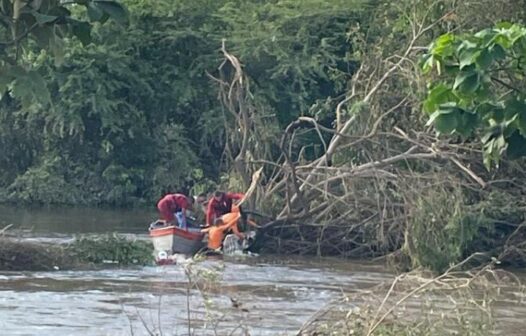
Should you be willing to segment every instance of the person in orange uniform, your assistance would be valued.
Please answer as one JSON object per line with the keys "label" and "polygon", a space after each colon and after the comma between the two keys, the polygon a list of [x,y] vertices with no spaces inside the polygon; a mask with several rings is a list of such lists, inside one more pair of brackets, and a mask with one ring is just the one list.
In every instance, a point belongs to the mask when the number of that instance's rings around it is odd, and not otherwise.
{"label": "person in orange uniform", "polygon": [[206,218],[206,225],[209,226],[213,224],[216,218],[220,217],[231,212],[233,207],[232,207],[234,200],[240,200],[244,197],[244,193],[227,193],[220,191],[216,191],[213,197],[209,200],[207,209]]}
{"label": "person in orange uniform", "polygon": [[[177,194],[167,194],[157,203],[157,207],[160,213],[162,219],[166,220],[166,224],[173,225],[178,224],[182,228],[186,228],[186,210],[192,208],[193,202],[193,198],[185,196],[186,195],[175,193]],[[176,219],[175,214],[179,212],[183,213],[179,221]]]}
{"label": "person in orange uniform", "polygon": [[234,205],[232,208],[232,212],[226,214],[216,219],[213,226],[200,230],[203,232],[208,232],[208,244],[207,246],[209,250],[216,251],[220,250],[227,231],[232,230],[235,235],[241,240],[244,239],[244,234],[240,232],[237,226],[238,221],[241,217],[239,207]]}

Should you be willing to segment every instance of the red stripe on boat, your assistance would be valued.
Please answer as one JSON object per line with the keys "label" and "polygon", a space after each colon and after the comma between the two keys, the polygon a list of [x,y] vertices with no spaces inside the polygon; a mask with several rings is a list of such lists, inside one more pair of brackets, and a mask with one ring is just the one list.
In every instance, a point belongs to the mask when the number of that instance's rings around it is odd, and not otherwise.
{"label": "red stripe on boat", "polygon": [[203,233],[184,230],[173,226],[169,226],[167,227],[155,229],[150,231],[150,236],[152,237],[156,237],[168,235],[176,235],[183,238],[191,240],[201,240],[203,236]]}

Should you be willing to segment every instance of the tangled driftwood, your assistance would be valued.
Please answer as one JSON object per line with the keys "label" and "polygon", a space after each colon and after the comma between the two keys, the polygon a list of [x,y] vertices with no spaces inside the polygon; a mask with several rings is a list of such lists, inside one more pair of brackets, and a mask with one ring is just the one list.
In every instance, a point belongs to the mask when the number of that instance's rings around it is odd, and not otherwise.
{"label": "tangled driftwood", "polygon": [[[277,159],[270,154],[261,131],[266,126],[254,101],[240,61],[228,51],[224,42],[222,48],[225,59],[219,70],[219,78],[214,78],[220,85],[220,99],[235,122],[234,126],[225,123],[230,135],[226,152],[247,186],[252,173],[263,166],[263,178],[255,193],[258,205],[265,207],[264,211],[277,214],[260,231],[266,240],[264,245],[270,250],[294,253],[356,257],[385,255],[401,248],[407,240],[408,224],[420,196],[438,187],[447,190],[460,189],[472,194],[466,198],[466,204],[487,198],[492,192],[504,192],[510,196],[523,193],[522,186],[509,192],[510,186],[518,181],[526,181],[526,173],[518,166],[506,162],[498,174],[486,171],[481,162],[481,155],[478,144],[462,143],[451,137],[447,140],[439,137],[430,129],[425,127],[416,110],[420,104],[418,93],[396,92],[397,87],[424,86],[415,67],[415,61],[422,49],[418,44],[425,40],[427,34],[443,21],[450,13],[430,23],[427,15],[412,21],[412,35],[407,40],[404,48],[396,55],[386,59],[376,58],[363,63],[352,79],[352,85],[347,95],[341,97],[335,109],[334,128],[321,125],[315,118],[301,117],[286,128],[278,145],[282,155]],[[324,150],[324,154],[313,160],[306,159],[303,148],[295,144],[296,136],[303,132],[315,132]],[[499,247],[512,241],[511,236],[522,236],[522,218],[517,218],[503,233],[496,243]],[[522,245],[515,245],[519,251],[526,251]],[[514,176],[504,182],[504,176]]]}

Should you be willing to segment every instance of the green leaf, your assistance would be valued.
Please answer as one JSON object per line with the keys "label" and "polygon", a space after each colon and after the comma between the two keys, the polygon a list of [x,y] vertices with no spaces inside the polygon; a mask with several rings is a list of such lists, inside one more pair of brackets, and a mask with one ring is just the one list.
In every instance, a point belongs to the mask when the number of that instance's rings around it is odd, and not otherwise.
{"label": "green leaf", "polygon": [[84,46],[89,44],[91,41],[91,26],[89,23],[85,22],[77,22],[72,24],[72,31],[75,36],[79,39]]}
{"label": "green leaf", "polygon": [[509,137],[511,136],[513,132],[515,132],[517,128],[516,123],[517,125],[518,115],[515,115],[513,119],[507,120],[503,123],[501,123],[502,134],[503,134],[505,138]]}
{"label": "green leaf", "polygon": [[56,66],[60,66],[63,63],[65,55],[64,45],[64,41],[59,37],[58,37],[55,33],[53,37],[50,41],[50,48],[52,52],[54,57],[54,61]]}
{"label": "green leaf", "polygon": [[422,72],[425,74],[429,73],[429,71],[433,68],[434,62],[434,56],[431,54],[427,54],[423,57],[422,62],[422,66],[421,64]]}
{"label": "green leaf", "polygon": [[43,77],[36,71],[30,71],[28,74],[28,78],[31,83],[31,87],[35,98],[44,103],[50,103],[51,101],[50,93],[47,87],[47,84]]}
{"label": "green leaf", "polygon": [[51,27],[41,27],[38,29],[33,30],[31,34],[32,34],[39,47],[44,49],[48,47],[49,46],[49,42],[52,35],[52,32]]}
{"label": "green leaf", "polygon": [[514,24],[509,29],[509,34],[511,45],[514,45],[521,39],[526,35],[526,31],[524,27]]}
{"label": "green leaf", "polygon": [[455,114],[451,113],[446,113],[448,114],[441,114],[435,119],[434,123],[435,129],[441,133],[448,134],[449,134],[453,132],[457,127],[457,117]]}
{"label": "green leaf", "polygon": [[507,145],[504,135],[500,135],[500,136],[496,138],[495,143],[494,145],[496,150],[498,150],[499,154],[503,154],[502,153]]}
{"label": "green leaf", "polygon": [[449,56],[453,53],[454,49],[454,47],[453,43],[455,40],[455,36],[451,33],[446,33],[437,38],[433,44],[431,49],[431,53],[434,55],[439,56],[444,58],[445,57]]}
{"label": "green leaf", "polygon": [[501,156],[506,150],[508,145],[503,135],[501,134],[497,136],[488,138],[491,139],[484,144],[484,153],[483,151],[484,159],[484,164],[489,171],[490,171],[492,163],[498,164]]}
{"label": "green leaf", "polygon": [[429,120],[427,123],[428,126],[434,124],[435,128],[439,133],[443,133],[448,134],[453,132],[457,128],[458,124],[458,118],[462,110],[450,104],[444,104],[441,108],[431,115]]}
{"label": "green leaf", "polygon": [[480,117],[480,119],[489,122],[490,119],[493,119],[497,123],[501,123],[504,119],[504,105],[500,102],[495,102],[490,101],[479,104],[475,110]]}
{"label": "green leaf", "polygon": [[495,34],[495,30],[490,28],[487,28],[476,33],[474,36],[475,37],[484,41],[492,38]]}
{"label": "green leaf", "polygon": [[0,67],[0,99],[4,94],[7,89],[7,88],[12,82],[15,78],[11,71],[11,67],[5,66],[7,67]]}
{"label": "green leaf", "polygon": [[521,157],[526,156],[526,138],[518,132],[516,130],[510,137],[506,139],[508,144],[506,151],[506,153],[509,159],[516,159]]}
{"label": "green leaf", "polygon": [[18,74],[13,84],[12,92],[14,96],[20,99],[25,107],[27,107],[33,103],[37,102],[43,104],[47,104],[51,103],[51,97],[45,81],[39,73],[35,71],[31,71],[27,72],[23,71]]}
{"label": "green leaf", "polygon": [[502,134],[502,130],[500,125],[495,125],[485,130],[486,132],[482,135],[481,140],[482,143],[485,144],[489,142],[492,139],[496,137],[501,134]]}
{"label": "green leaf", "polygon": [[520,132],[522,136],[526,136],[526,109],[524,109],[518,113],[517,114],[517,127]]}
{"label": "green leaf", "polygon": [[471,94],[475,92],[479,88],[480,84],[480,79],[478,73],[474,71],[466,72],[461,73],[456,77],[455,82],[453,86],[453,90],[457,90],[467,94]]}
{"label": "green leaf", "polygon": [[463,110],[462,110],[457,120],[458,125],[455,129],[455,131],[465,137],[469,137],[473,132],[478,125],[478,118],[476,114]]}
{"label": "green leaf", "polygon": [[441,111],[435,111],[435,112],[431,114],[429,119],[427,123],[426,122],[426,126],[430,126],[431,125],[435,122],[436,118],[437,118],[441,115]]}
{"label": "green leaf", "polygon": [[50,23],[55,21],[60,17],[56,16],[48,15],[44,14],[34,11],[31,12],[31,13],[34,17],[37,23],[38,23],[41,25],[48,23]]}
{"label": "green leaf", "polygon": [[49,15],[53,15],[59,17],[67,17],[71,16],[71,13],[67,8],[60,6],[56,7],[52,7],[47,14]]}
{"label": "green leaf", "polygon": [[477,49],[465,49],[460,55],[460,60],[459,69],[462,69],[461,70],[467,66],[472,65],[480,55],[480,51]]}
{"label": "green leaf", "polygon": [[95,0],[93,3],[94,5],[105,13],[109,15],[112,19],[119,23],[124,24],[128,22],[128,14],[124,7],[120,4],[114,1],[100,0]]}
{"label": "green leaf", "polygon": [[509,36],[505,32],[501,32],[497,34],[496,34],[494,38],[493,37],[493,42],[505,49],[509,49],[510,48],[512,43]]}
{"label": "green leaf", "polygon": [[440,83],[428,91],[427,99],[424,101],[423,108],[426,113],[431,113],[437,110],[439,106],[448,102],[456,100],[456,97],[452,91],[451,88],[442,83]]}
{"label": "green leaf", "polygon": [[525,102],[518,97],[514,97],[513,99],[510,99],[506,101],[503,121],[506,121],[511,120],[517,118],[517,116],[522,115],[526,110],[526,106]]}
{"label": "green leaf", "polygon": [[504,59],[506,56],[506,52],[503,47],[498,44],[494,44],[488,49],[493,59],[496,60]]}
{"label": "green leaf", "polygon": [[491,63],[493,62],[493,58],[494,58],[491,52],[487,49],[483,49],[479,54],[477,57],[476,62],[478,66],[482,69],[486,69],[490,67]]}
{"label": "green leaf", "polygon": [[444,74],[454,76],[452,75],[456,75],[459,71],[460,70],[458,65],[450,64],[445,64],[444,67]]}
{"label": "green leaf", "polygon": [[510,29],[514,24],[510,22],[504,21],[502,22],[500,22],[495,25],[495,28],[500,29]]}
{"label": "green leaf", "polygon": [[100,22],[104,16],[104,11],[95,4],[93,2],[89,2],[87,5],[87,15],[91,22]]}

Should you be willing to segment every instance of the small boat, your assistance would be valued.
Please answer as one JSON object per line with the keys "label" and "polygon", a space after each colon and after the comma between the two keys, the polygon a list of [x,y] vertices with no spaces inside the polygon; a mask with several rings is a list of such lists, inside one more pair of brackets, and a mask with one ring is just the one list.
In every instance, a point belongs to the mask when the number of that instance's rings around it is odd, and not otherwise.
{"label": "small boat", "polygon": [[154,248],[154,255],[157,261],[164,259],[168,256],[178,253],[181,254],[192,255],[196,253],[201,249],[206,246],[205,236],[199,228],[190,228],[184,229],[174,226],[167,226],[165,222],[161,220],[158,220],[150,224],[149,232]]}
{"label": "small boat", "polygon": [[[157,264],[167,264],[172,263],[172,257],[178,253],[189,255],[193,255],[201,250],[205,253],[207,244],[207,237],[200,228],[192,227],[191,226],[195,219],[190,217],[186,217],[189,227],[183,229],[175,226],[167,226],[164,220],[158,220],[150,224],[149,230],[155,250],[154,254]],[[225,237],[222,248],[219,252],[223,254],[234,254],[238,252],[250,252],[254,246],[256,231],[244,232],[245,238],[241,243],[235,234],[229,234]],[[222,221],[232,223],[233,232],[239,234],[237,231],[237,223],[241,216],[240,206],[255,190],[258,181],[261,175],[262,167],[253,173],[252,177],[252,181],[243,198],[237,204],[233,205],[230,213],[223,215]],[[257,228],[260,227],[254,222],[248,219],[247,223]]]}
{"label": "small boat", "polygon": [[[195,219],[187,216],[188,224],[193,226],[182,228],[175,226],[167,226],[165,220],[157,220],[150,224],[149,231],[154,247],[154,256],[157,264],[168,264],[172,263],[176,254],[193,255],[201,251],[208,255],[211,251],[206,249],[208,235],[202,232],[201,228],[195,227]],[[245,239],[241,242],[236,234],[227,234],[224,239],[222,249],[213,252],[217,254],[236,255],[251,252],[257,231],[244,232]],[[222,216],[223,221],[237,226],[237,223],[241,216],[239,209],[236,205],[231,213],[226,214]]]}

